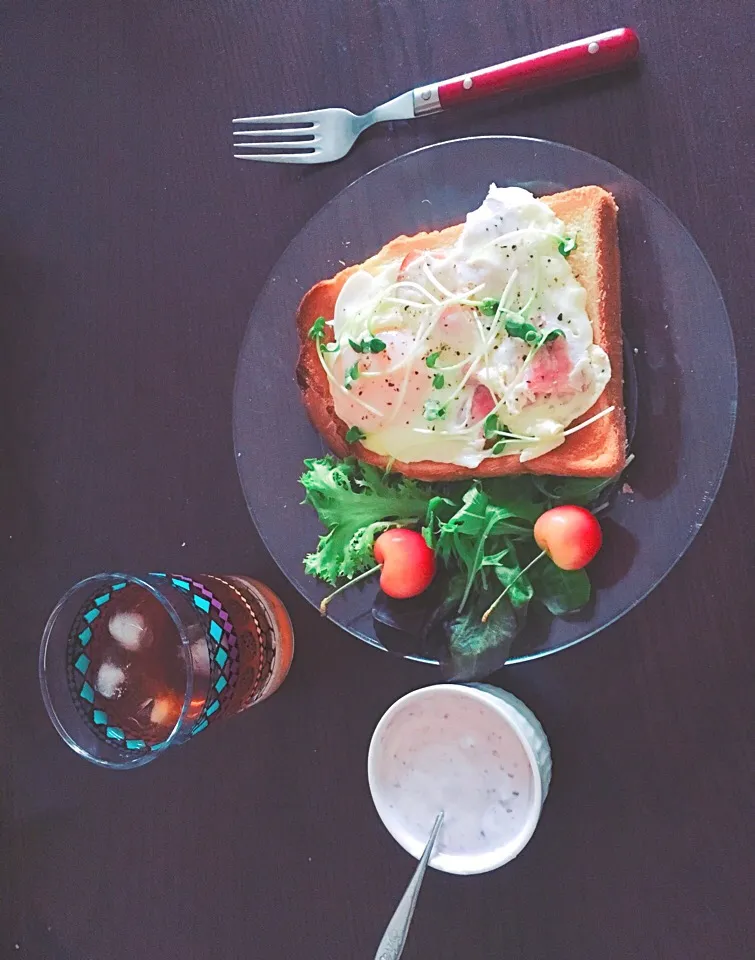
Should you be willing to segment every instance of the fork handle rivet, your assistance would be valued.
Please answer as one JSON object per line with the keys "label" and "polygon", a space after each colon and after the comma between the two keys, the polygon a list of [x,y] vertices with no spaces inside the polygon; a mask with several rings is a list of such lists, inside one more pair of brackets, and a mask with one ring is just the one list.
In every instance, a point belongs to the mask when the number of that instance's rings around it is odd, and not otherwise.
{"label": "fork handle rivet", "polygon": [[421,94],[421,98],[424,100],[429,100],[431,96],[431,91],[429,90],[424,90]]}
{"label": "fork handle rivet", "polygon": [[468,76],[463,79],[463,88],[467,90],[471,89],[473,85],[473,81],[471,77]]}

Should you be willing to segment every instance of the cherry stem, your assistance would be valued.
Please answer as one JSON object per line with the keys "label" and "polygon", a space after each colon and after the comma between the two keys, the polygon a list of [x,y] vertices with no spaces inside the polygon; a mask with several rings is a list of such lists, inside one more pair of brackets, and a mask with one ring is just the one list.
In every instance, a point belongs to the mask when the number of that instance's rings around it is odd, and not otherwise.
{"label": "cherry stem", "polygon": [[361,581],[366,579],[378,571],[382,569],[382,564],[378,564],[371,568],[339,587],[322,600],[319,608],[320,612],[324,618],[327,614],[327,608],[331,601],[339,594],[346,589]]}
{"label": "cherry stem", "polygon": [[486,623],[493,612],[515,583],[537,562],[545,555],[547,551],[543,550],[524,568],[517,575],[506,587],[485,612],[481,619],[482,623]]}

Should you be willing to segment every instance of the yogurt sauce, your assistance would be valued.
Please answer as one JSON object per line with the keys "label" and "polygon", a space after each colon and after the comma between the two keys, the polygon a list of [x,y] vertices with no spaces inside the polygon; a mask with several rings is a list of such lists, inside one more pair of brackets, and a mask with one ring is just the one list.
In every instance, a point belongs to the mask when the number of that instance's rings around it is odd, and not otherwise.
{"label": "yogurt sauce", "polygon": [[371,752],[370,783],[378,812],[392,835],[411,853],[419,857],[440,809],[445,813],[431,865],[451,872],[468,873],[494,868],[512,857],[524,846],[537,821],[541,803],[541,793],[533,767],[518,731],[508,722],[491,695],[460,686],[445,685],[418,691],[386,716],[385,725],[377,729]]}

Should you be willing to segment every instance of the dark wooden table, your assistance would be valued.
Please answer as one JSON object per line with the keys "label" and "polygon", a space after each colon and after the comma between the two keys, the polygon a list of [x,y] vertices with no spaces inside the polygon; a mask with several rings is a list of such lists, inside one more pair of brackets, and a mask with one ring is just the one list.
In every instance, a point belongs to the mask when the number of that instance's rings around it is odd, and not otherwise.
{"label": "dark wooden table", "polygon": [[[131,0],[16,0],[5,6],[3,42],[10,77],[2,217],[4,302],[0,359],[0,608],[0,957],[39,960],[241,960],[370,958],[412,866],[374,815],[366,785],[365,752],[376,719],[397,696],[434,678],[431,669],[382,656],[321,621],[285,582],[259,542],[245,508],[234,465],[229,417],[235,360],[251,306],[271,266],[308,217],[357,175],[415,146],[471,133],[517,133],[564,141],[615,162],[660,195],[695,235],[721,283],[737,336],[742,392],[733,458],[709,518],[688,554],[646,602],[603,634],[564,654],[507,670],[500,680],[536,710],[551,738],[556,771],[541,826],[523,856],[498,873],[464,880],[434,873],[427,881],[406,958],[740,960],[752,951],[754,670],[752,510],[753,320],[751,8],[746,0],[693,4],[677,0],[458,0],[307,0],[198,2]],[[268,581],[290,605],[298,636],[297,660],[285,687],[268,704],[131,774],[108,774],[76,758],[54,734],[36,689],[37,643],[48,609],[72,581],[98,570],[163,568],[249,572]],[[639,72],[371,131],[343,162],[318,168],[252,165],[231,160],[229,120],[236,115],[343,103],[361,111],[407,87],[623,24],[637,28],[645,54]]]}

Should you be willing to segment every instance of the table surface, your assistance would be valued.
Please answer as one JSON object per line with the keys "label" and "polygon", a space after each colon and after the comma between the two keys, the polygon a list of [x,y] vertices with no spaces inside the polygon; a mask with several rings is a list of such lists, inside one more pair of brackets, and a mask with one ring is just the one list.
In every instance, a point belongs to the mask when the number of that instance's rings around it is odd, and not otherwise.
{"label": "table surface", "polygon": [[[0,612],[0,956],[60,960],[370,958],[413,865],[377,821],[366,786],[365,751],[376,720],[396,697],[435,678],[430,668],[383,656],[320,620],[282,577],[254,534],[234,468],[230,422],[232,373],[251,306],[275,260],[310,215],[361,173],[416,146],[473,133],[513,133],[562,141],[607,158],[642,181],[674,210],[695,236],[721,284],[737,338],[742,395],[732,460],[709,518],[683,560],[649,599],[599,636],[561,655],[507,669],[498,679],[535,709],[552,741],[555,778],[539,829],[521,858],[494,874],[464,879],[432,873],[426,882],[405,957],[739,960],[752,945],[753,699],[752,322],[753,95],[749,74],[751,11],[746,0],[690,4],[677,0],[506,0],[282,0],[278,3],[18,0],[6,6],[3,41],[10,78],[2,223],[3,310],[0,391]],[[279,590],[294,618],[299,647],[290,678],[273,700],[136,772],[114,775],[84,763],[64,747],[46,718],[36,685],[36,648],[46,614],[68,584],[98,570],[161,568],[250,572]],[[339,164],[308,168],[233,162],[228,125],[232,116],[342,103],[362,111],[402,89],[623,24],[637,28],[645,47],[641,69],[510,102],[490,101],[428,119],[373,129]]]}

